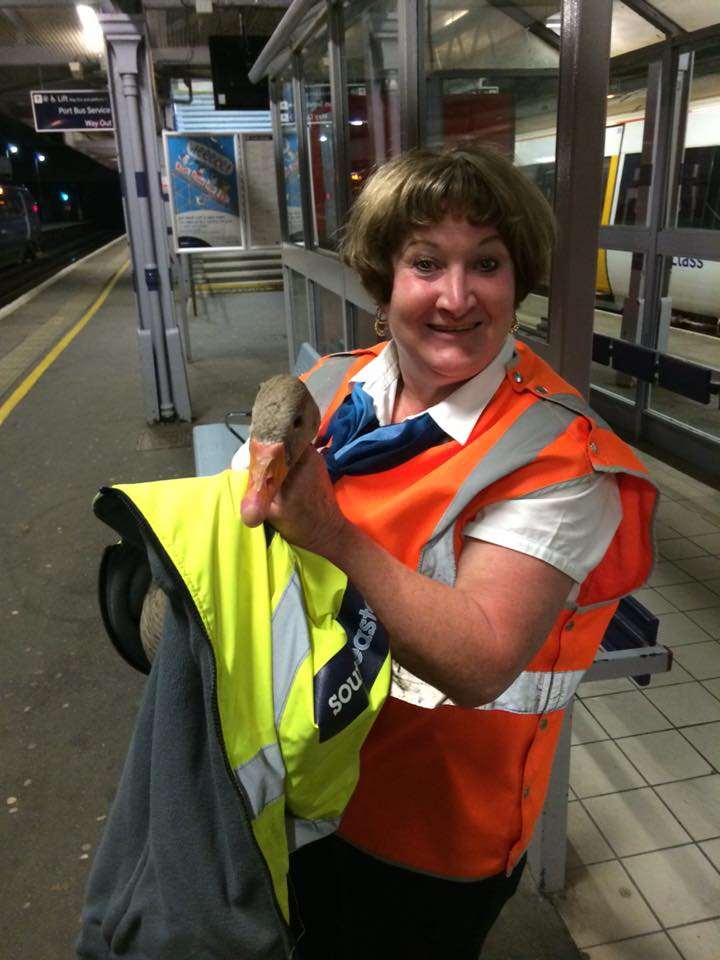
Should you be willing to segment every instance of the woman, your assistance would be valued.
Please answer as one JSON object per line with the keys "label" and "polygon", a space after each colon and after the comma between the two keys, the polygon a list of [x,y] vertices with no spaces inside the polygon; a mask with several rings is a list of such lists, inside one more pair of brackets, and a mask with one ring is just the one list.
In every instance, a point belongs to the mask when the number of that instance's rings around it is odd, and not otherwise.
{"label": "woman", "polygon": [[292,857],[291,878],[304,933],[299,942],[300,957],[381,957],[476,958],[499,909],[516,888],[534,823],[542,807],[564,708],[593,657],[619,597],[641,585],[653,564],[650,523],[656,494],[634,454],[595,419],[576,392],[513,336],[515,307],[543,277],[553,241],[553,215],[539,192],[503,157],[487,148],[465,146],[445,151],[416,151],[388,162],[369,179],[351,213],[341,252],[378,304],[379,325],[392,339],[371,350],[327,358],[308,375],[308,383],[332,398],[320,428],[321,453],[309,448],[270,507],[268,520],[291,542],[325,556],[347,573],[389,632],[395,669],[392,694],[364,747],[360,781],[338,833],[298,850]]}

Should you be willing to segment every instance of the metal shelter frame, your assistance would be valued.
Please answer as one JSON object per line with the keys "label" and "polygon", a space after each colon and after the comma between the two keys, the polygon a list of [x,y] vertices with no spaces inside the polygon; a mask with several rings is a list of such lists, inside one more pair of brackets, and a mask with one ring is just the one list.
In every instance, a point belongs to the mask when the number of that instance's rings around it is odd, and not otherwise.
{"label": "metal shelter frame", "polygon": [[[555,209],[559,230],[549,287],[547,338],[524,327],[519,335],[587,397],[596,409],[631,439],[645,438],[666,449],[677,450],[679,436],[688,461],[720,477],[720,444],[708,436],[649,407],[649,382],[638,379],[634,403],[590,383],[598,248],[621,250],[644,254],[644,268],[633,276],[623,323],[623,338],[648,348],[662,351],[670,319],[668,289],[671,256],[698,256],[720,261],[720,232],[669,226],[678,185],[688,98],[688,76],[694,49],[720,40],[720,25],[689,33],[645,0],[631,0],[626,5],[666,36],[661,42],[609,60],[613,0],[563,0],[560,37],[532,19],[517,4],[495,4],[559,53],[555,183]],[[251,81],[269,76],[279,184],[283,183],[280,110],[281,82],[292,76],[304,236],[301,243],[289,241],[286,211],[281,212],[290,366],[295,358],[291,280],[294,272],[305,279],[311,334],[317,347],[317,299],[324,289],[340,298],[345,348],[353,348],[356,311],[374,312],[375,307],[355,276],[332,251],[318,244],[313,236],[303,56],[308,43],[327,36],[335,156],[334,177],[337,222],[342,223],[348,210],[347,97],[342,3],[295,0],[251,70]],[[649,65],[644,155],[649,173],[645,197],[647,220],[646,226],[600,226],[606,110],[610,70],[633,63]],[[397,0],[398,74],[402,149],[426,143],[426,80],[422,55],[426,40],[426,0]]]}

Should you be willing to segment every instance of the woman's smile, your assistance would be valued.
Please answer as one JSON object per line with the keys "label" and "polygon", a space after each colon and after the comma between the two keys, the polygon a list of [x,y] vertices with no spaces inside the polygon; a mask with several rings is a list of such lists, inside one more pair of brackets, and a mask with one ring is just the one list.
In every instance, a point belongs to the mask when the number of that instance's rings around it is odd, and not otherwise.
{"label": "woman's smile", "polygon": [[481,325],[482,321],[479,321],[461,326],[451,326],[435,323],[430,323],[426,325],[435,332],[445,336],[450,335],[457,335],[467,333],[476,329]]}

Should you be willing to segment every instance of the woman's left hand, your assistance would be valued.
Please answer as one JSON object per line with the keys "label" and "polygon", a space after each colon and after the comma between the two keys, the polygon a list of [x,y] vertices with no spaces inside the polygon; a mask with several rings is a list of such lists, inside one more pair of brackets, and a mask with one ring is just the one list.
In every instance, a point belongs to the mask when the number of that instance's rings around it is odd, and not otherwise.
{"label": "woman's left hand", "polygon": [[309,446],[289,473],[268,510],[267,521],[291,544],[325,556],[335,551],[349,523],[340,510],[323,458],[314,448]]}

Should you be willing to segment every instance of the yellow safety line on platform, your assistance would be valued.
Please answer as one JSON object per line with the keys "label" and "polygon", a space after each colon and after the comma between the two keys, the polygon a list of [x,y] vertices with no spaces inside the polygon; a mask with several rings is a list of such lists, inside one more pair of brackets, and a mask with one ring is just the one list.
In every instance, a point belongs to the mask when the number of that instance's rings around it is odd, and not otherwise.
{"label": "yellow safety line on platform", "polygon": [[17,405],[27,394],[34,385],[101,307],[122,275],[129,265],[129,259],[118,269],[96,300],[81,318],[58,342],[46,355],[0,407],[0,424],[1,426]]}

